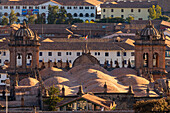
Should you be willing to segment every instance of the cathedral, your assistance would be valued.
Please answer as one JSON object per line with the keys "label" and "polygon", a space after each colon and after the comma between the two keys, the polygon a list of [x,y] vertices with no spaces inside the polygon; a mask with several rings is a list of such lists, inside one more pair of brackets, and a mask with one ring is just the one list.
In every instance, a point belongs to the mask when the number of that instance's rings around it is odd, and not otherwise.
{"label": "cathedral", "polygon": [[[10,65],[8,74],[10,75],[10,91],[11,101],[16,102],[15,106],[22,106],[22,110],[25,107],[37,106],[41,110],[45,110],[43,99],[48,97],[48,88],[52,86],[58,87],[61,91],[61,95],[60,96],[64,98],[64,102],[60,103],[56,106],[59,111],[65,111],[69,110],[73,111],[84,110],[99,110],[103,109],[107,110],[111,110],[110,105],[115,106],[116,109],[132,109],[135,102],[144,98],[149,100],[150,99],[154,99],[161,98],[160,95],[166,96],[169,95],[169,84],[166,79],[165,62],[165,52],[166,46],[165,42],[164,35],[158,31],[150,21],[148,25],[140,32],[136,32],[135,47],[135,68],[132,68],[129,60],[128,66],[124,68],[124,62],[122,62],[122,67],[118,66],[120,65],[117,61],[115,67],[112,66],[113,62],[111,60],[110,66],[105,65],[101,66],[97,58],[90,54],[90,50],[87,46],[83,48],[82,54],[74,60],[72,68],[67,60],[66,64],[62,61],[58,64],[49,61],[47,67],[42,61],[39,65],[39,52],[40,42],[39,38],[35,32],[34,32],[24,23],[22,27],[15,32],[11,32],[11,35],[9,43],[10,57]],[[14,105],[9,103],[11,110]],[[81,104],[85,106],[83,107],[76,107]],[[100,103],[106,103],[110,102],[109,106],[105,104]],[[81,103],[87,101],[90,103]],[[158,84],[162,84],[161,86]],[[162,90],[162,88],[166,90]],[[20,103],[16,103],[20,101]]]}

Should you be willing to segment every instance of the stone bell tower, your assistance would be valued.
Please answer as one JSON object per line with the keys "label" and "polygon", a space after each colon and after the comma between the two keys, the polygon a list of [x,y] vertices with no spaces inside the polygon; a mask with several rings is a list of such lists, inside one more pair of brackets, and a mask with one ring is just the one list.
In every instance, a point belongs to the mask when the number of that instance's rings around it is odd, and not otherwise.
{"label": "stone bell tower", "polygon": [[149,80],[155,80],[159,78],[165,77],[165,52],[166,46],[164,37],[163,33],[159,33],[158,31],[154,26],[150,20],[149,23],[141,32],[136,34],[135,47],[135,65],[137,72],[138,70],[139,75],[141,75]]}
{"label": "stone bell tower", "polygon": [[[15,79],[16,81],[16,77],[18,77],[18,80],[22,80],[21,79],[29,76],[29,74],[37,68],[38,68],[39,62],[39,48],[40,44],[38,39],[37,34],[27,27],[25,21],[23,25],[21,28],[20,28],[14,33],[12,32],[10,37],[10,41],[8,45],[9,45],[10,57],[10,73],[9,71],[11,82],[15,83],[14,82]],[[18,76],[16,76],[17,74]]]}

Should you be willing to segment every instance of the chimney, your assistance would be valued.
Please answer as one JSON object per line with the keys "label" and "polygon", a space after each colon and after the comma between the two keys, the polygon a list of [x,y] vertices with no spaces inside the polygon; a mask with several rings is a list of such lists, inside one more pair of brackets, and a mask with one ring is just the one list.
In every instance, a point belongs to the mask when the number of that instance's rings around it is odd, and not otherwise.
{"label": "chimney", "polygon": [[104,93],[107,93],[107,85],[105,81],[104,88]]}
{"label": "chimney", "polygon": [[84,94],[83,90],[82,85],[79,86],[79,90],[77,94],[77,95],[82,96]]}
{"label": "chimney", "polygon": [[65,89],[63,84],[62,91],[62,96],[65,96]]}

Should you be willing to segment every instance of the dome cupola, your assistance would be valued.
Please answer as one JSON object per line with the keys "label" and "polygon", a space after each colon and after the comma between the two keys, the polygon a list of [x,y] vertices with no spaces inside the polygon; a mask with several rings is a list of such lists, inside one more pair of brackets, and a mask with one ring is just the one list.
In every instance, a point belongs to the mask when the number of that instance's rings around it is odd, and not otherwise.
{"label": "dome cupola", "polygon": [[18,29],[15,33],[14,36],[15,40],[23,40],[25,38],[30,40],[34,40],[32,39],[36,38],[36,36],[34,32],[28,27],[27,28],[26,24],[24,20],[23,26]]}
{"label": "dome cupola", "polygon": [[161,36],[158,31],[154,26],[150,20],[148,25],[146,25],[146,27],[141,31],[140,35],[142,40],[160,40],[161,38]]}

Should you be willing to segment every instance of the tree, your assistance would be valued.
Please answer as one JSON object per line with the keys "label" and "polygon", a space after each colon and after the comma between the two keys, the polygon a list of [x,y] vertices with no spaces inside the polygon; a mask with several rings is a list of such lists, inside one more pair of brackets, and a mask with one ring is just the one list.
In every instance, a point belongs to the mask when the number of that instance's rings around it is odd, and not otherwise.
{"label": "tree", "polygon": [[42,15],[37,14],[37,19],[35,20],[35,24],[45,24],[46,22],[45,17]]}
{"label": "tree", "polygon": [[28,18],[28,23],[30,24],[34,24],[36,19],[37,19],[37,15],[35,14],[33,15],[29,15],[25,16]]}
{"label": "tree", "polygon": [[3,25],[7,25],[9,23],[9,19],[5,16],[3,16],[2,19],[1,24]]}
{"label": "tree", "polygon": [[109,18],[105,18],[98,20],[100,21],[95,21],[98,23],[124,23],[125,21],[126,20],[120,17],[116,17],[112,18],[113,17],[107,17]]}
{"label": "tree", "polygon": [[134,20],[134,17],[130,16],[126,18],[126,20],[129,24],[131,21],[132,20]]}
{"label": "tree", "polygon": [[170,100],[170,98],[163,98],[156,100],[156,99],[144,101],[145,100],[139,101],[138,100],[134,106],[134,108],[136,112],[145,113],[152,113],[154,110],[154,112],[158,112],[169,111],[170,109],[170,104],[169,106]]}
{"label": "tree", "polygon": [[14,24],[12,23],[17,22],[18,17],[17,17],[15,12],[13,11],[15,10],[11,10],[11,12],[9,16],[9,20],[10,24]]}
{"label": "tree", "polygon": [[49,93],[49,98],[44,101],[48,106],[48,110],[51,111],[56,111],[56,107],[57,103],[61,101],[62,99],[63,98],[59,97],[58,96],[60,92],[58,88],[57,89],[54,85],[50,87],[48,91]]}
{"label": "tree", "polygon": [[49,5],[48,10],[48,14],[47,21],[48,19],[48,24],[55,24],[56,20],[57,17],[58,19],[57,15],[58,17],[57,13],[59,13],[59,9],[58,6],[53,6]]}
{"label": "tree", "polygon": [[59,24],[62,23],[62,24],[66,22],[67,18],[67,11],[64,9],[59,9],[59,13],[55,14],[57,15],[57,17],[55,21],[56,25],[58,22]]}
{"label": "tree", "polygon": [[161,14],[162,16],[161,7],[158,5],[156,5],[156,10],[155,8],[156,12],[156,18],[160,18]]}
{"label": "tree", "polygon": [[156,20],[156,14],[155,5],[151,5],[153,6],[149,8],[149,17],[154,20],[155,18]]}

